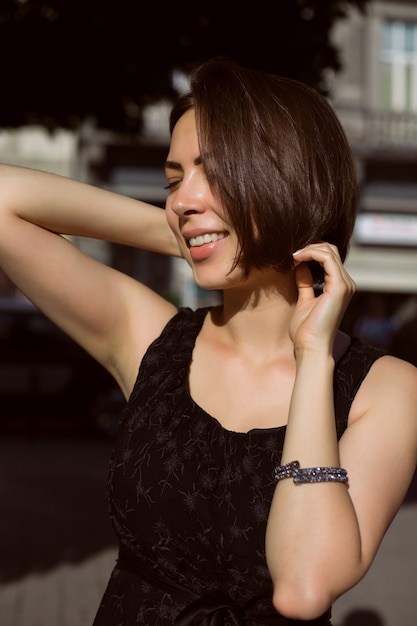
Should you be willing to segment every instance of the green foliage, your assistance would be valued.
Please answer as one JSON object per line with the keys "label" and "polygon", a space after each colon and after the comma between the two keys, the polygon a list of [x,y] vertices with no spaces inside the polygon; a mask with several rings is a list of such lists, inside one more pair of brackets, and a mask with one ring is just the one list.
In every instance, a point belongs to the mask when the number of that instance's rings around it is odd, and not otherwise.
{"label": "green foliage", "polygon": [[300,79],[324,91],[323,78],[326,69],[338,70],[340,66],[337,50],[330,44],[329,31],[336,20],[343,19],[350,5],[364,11],[367,0],[266,0],[245,4],[240,1],[212,0],[206,3],[184,0],[180,3],[125,0],[109,3],[97,0],[0,0],[0,48],[1,72],[0,127],[15,127],[31,123],[40,123],[47,127],[77,127],[82,120],[91,117],[103,128],[136,132],[140,129],[142,108],[146,103],[175,95],[172,88],[172,72],[176,67],[186,71],[195,63],[214,56],[227,56],[251,66]]}

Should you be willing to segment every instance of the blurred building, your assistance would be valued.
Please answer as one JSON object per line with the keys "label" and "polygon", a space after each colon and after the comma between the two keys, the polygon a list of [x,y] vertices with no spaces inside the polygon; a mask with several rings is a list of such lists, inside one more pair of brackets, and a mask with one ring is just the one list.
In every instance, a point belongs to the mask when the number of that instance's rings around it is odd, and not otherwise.
{"label": "blurred building", "polygon": [[[330,78],[331,101],[345,129],[356,158],[360,182],[360,209],[346,266],[356,282],[358,290],[356,311],[352,306],[351,327],[356,326],[359,335],[361,327],[376,330],[376,326],[391,328],[391,333],[405,321],[414,317],[417,288],[417,0],[369,0],[365,15],[352,8],[347,19],[339,22],[332,34],[341,55],[343,70]],[[362,326],[356,321],[358,316],[364,318]]]}
{"label": "blurred building", "polygon": [[348,263],[360,289],[417,292],[417,22],[417,0],[399,1],[376,0],[368,2],[366,16],[352,9],[350,19],[339,22],[333,35],[340,52],[344,70],[332,80],[332,102],[349,138],[357,160],[361,183],[360,212],[357,222],[351,255]]}

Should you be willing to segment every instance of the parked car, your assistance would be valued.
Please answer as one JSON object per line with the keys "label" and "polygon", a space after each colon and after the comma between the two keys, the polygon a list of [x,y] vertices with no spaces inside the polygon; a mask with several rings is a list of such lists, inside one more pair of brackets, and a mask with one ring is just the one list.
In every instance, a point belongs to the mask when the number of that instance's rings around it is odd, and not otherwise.
{"label": "parked car", "polygon": [[118,418],[124,406],[123,396],[112,376],[83,349],[65,334],[31,303],[25,299],[0,297],[0,428],[10,428],[14,419],[25,418],[26,424],[35,427],[42,422],[48,421],[59,426],[59,419],[64,419],[88,431],[112,435],[117,429]]}

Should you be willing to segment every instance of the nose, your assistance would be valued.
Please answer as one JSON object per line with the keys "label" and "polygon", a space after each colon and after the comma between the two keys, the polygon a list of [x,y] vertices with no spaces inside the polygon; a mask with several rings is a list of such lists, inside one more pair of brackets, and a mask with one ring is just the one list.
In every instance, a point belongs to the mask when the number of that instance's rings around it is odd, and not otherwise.
{"label": "nose", "polygon": [[188,177],[184,177],[176,189],[173,193],[171,201],[171,208],[176,215],[181,216],[191,215],[196,213],[200,213],[204,210],[205,186],[199,176],[191,175]]}

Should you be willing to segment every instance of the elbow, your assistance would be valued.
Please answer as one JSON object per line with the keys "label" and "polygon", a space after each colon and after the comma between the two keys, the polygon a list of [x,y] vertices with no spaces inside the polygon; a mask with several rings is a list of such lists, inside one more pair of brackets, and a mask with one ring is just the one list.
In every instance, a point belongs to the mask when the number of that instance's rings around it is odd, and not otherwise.
{"label": "elbow", "polygon": [[314,620],[322,616],[330,609],[331,605],[334,600],[326,590],[316,584],[310,585],[306,584],[301,588],[297,585],[293,586],[289,585],[278,585],[274,591],[272,601],[275,609],[283,616],[289,619],[309,621]]}

